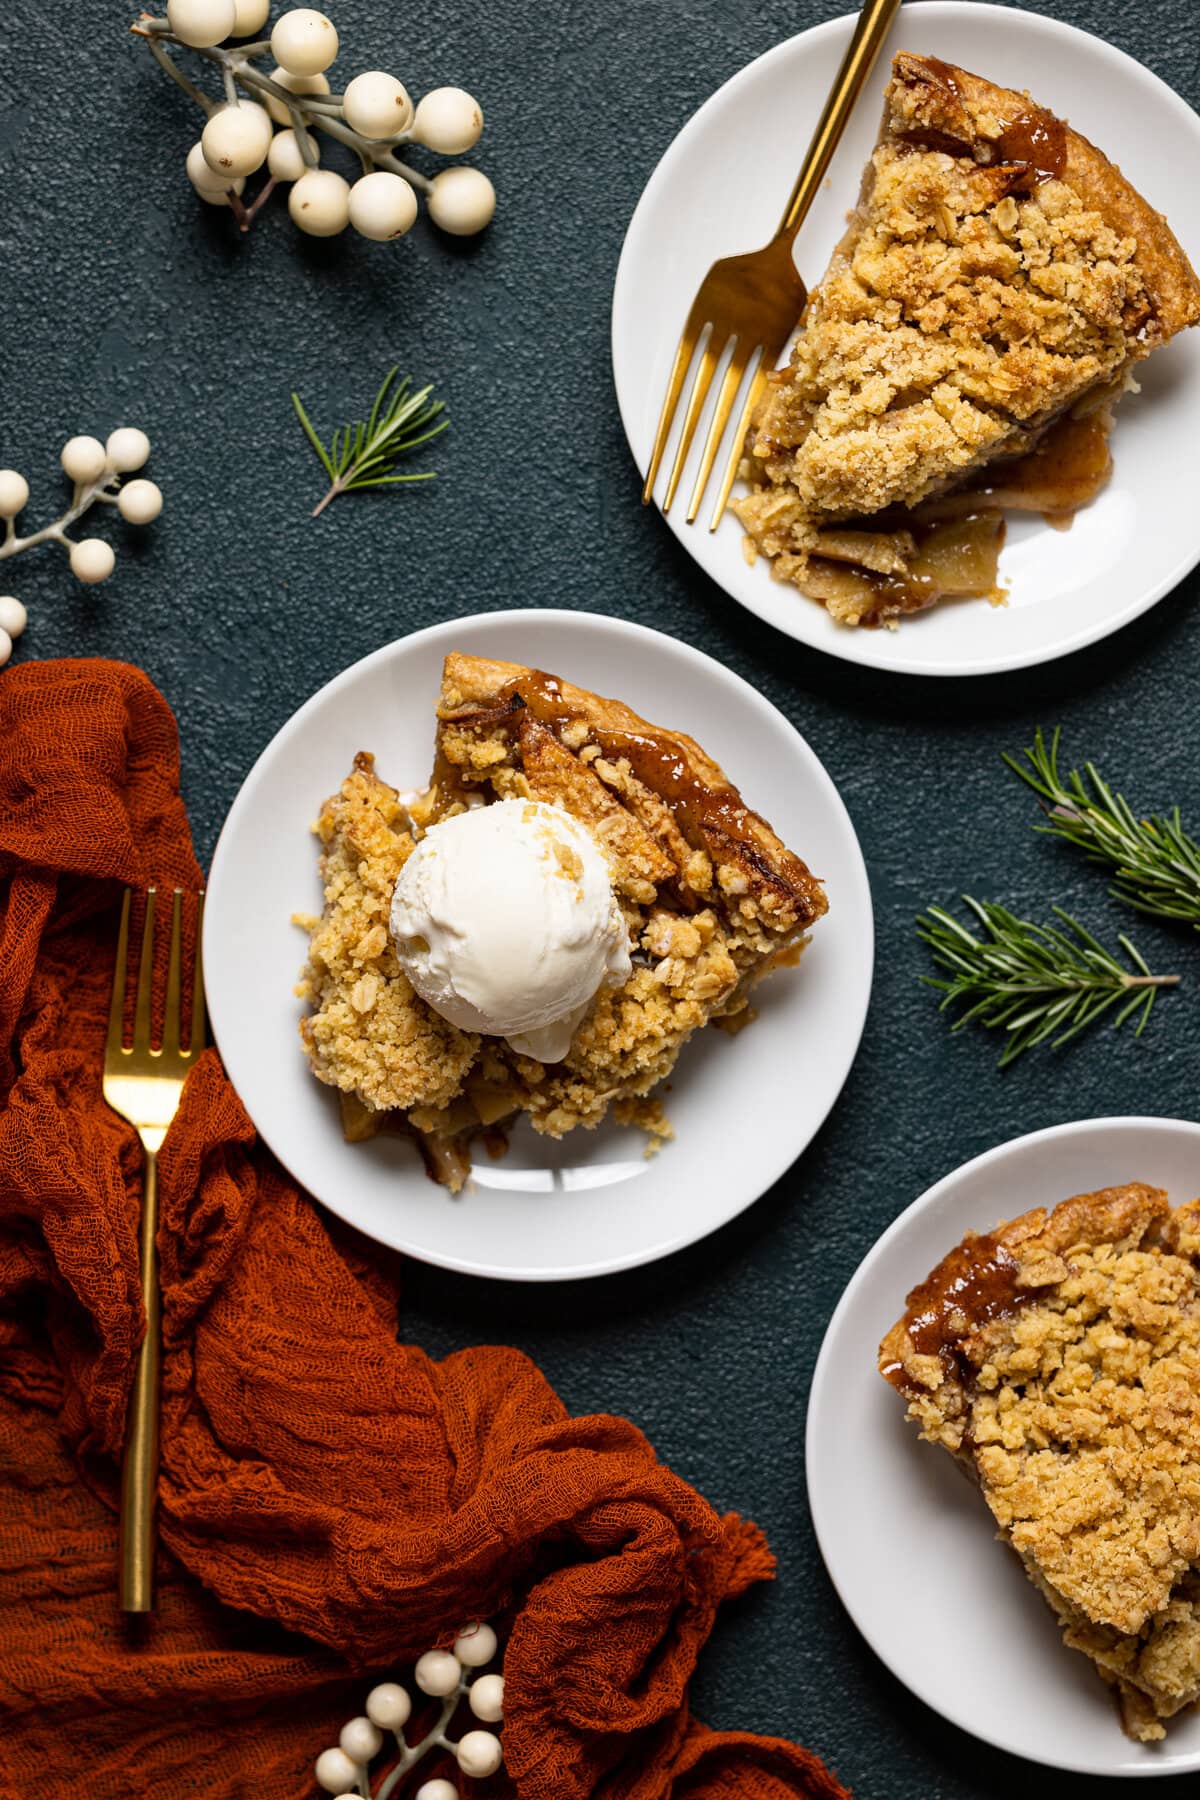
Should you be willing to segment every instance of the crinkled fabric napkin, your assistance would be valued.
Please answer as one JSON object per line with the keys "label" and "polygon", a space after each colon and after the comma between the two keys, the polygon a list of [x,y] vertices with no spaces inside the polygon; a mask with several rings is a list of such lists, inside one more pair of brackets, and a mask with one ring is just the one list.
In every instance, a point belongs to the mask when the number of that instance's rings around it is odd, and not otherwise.
{"label": "crinkled fabric napkin", "polygon": [[399,1341],[395,1282],[331,1229],[263,1148],[211,1049],[195,1070],[161,1158],[164,1361],[158,1608],[151,1620],[123,1622],[116,1605],[116,1468],[141,1321],[136,1246],[140,1156],[133,1133],[103,1106],[100,1077],[120,884],[200,887],[178,783],[176,724],[144,674],[122,664],[72,660],[13,667],[0,678],[0,1657],[0,1794],[9,1795],[287,1800],[313,1794],[312,1764],[370,1685],[480,1616],[506,1628],[505,1775],[470,1791],[539,1800],[790,1800],[844,1800],[844,1790],[812,1754],[786,1742],[708,1731],[688,1716],[687,1684],[720,1600],[771,1574],[771,1556],[754,1526],[717,1515],[618,1417],[571,1418],[536,1367],[513,1348],[479,1347],[437,1362]]}

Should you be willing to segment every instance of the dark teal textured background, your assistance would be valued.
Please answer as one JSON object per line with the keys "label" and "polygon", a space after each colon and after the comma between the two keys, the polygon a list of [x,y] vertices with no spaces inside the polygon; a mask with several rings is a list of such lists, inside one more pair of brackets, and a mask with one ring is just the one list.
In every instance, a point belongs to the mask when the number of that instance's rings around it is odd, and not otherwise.
{"label": "dark teal textured background", "polygon": [[[1096,758],[1145,810],[1178,800],[1198,819],[1195,677],[1200,640],[1194,580],[1113,640],[1049,668],[966,684],[887,679],[806,651],[737,611],[692,566],[654,514],[642,511],[613,396],[608,348],[610,288],[625,225],[655,161],[697,104],[748,60],[798,30],[845,10],[845,0],[429,1],[402,11],[361,0],[332,0],[346,68],[390,67],[418,93],[447,81],[480,97],[488,124],[477,155],[501,194],[496,226],[480,243],[454,244],[422,222],[403,244],[301,239],[278,205],[241,241],[227,216],[197,203],[182,172],[199,117],[124,29],[133,12],[110,0],[15,0],[0,29],[0,461],[25,471],[34,493],[26,524],[57,514],[65,489],[57,454],[66,435],[138,423],[155,442],[149,471],[167,494],[163,517],[143,535],[105,519],[119,565],[106,587],[82,589],[50,548],[0,569],[32,614],[19,655],[104,654],[140,662],[163,689],[181,721],[185,791],[203,856],[252,760],[299,703],[343,666],[406,631],[481,608],[555,603],[636,618],[695,643],[758,685],[803,731],[838,783],[862,837],[878,914],[878,971],[863,1047],[840,1104],[808,1153],[750,1213],[707,1243],[632,1276],[554,1289],[491,1285],[408,1265],[405,1332],[437,1354],[475,1341],[509,1340],[539,1360],[572,1409],[627,1413],[719,1509],[737,1508],[763,1524],[779,1557],[779,1581],[728,1609],[701,1664],[694,1703],[711,1722],[795,1736],[820,1751],[861,1798],[955,1800],[1044,1788],[1072,1800],[1098,1784],[1044,1775],[947,1727],[880,1668],[842,1612],[817,1554],[804,1496],[804,1400],[825,1323],[845,1282],[881,1229],[934,1179],[1004,1138],[1067,1119],[1127,1111],[1190,1116],[1200,1042],[1199,955],[1192,937],[1133,921],[1106,897],[1103,879],[1031,832],[1033,805],[998,762],[1041,722],[1063,721],[1070,755]],[[1109,938],[1127,925],[1154,965],[1186,976],[1141,1040],[1103,1035],[997,1074],[991,1040],[949,1036],[924,988],[913,913],[966,889],[1040,916],[1058,899]],[[309,521],[321,474],[289,410],[292,386],[328,425],[366,400],[392,360],[441,385],[455,422],[436,448],[440,480],[422,489],[356,497]],[[1091,29],[1145,61],[1194,104],[1200,94],[1195,0],[1056,0],[1035,8]],[[988,1625],[965,1596],[956,1629],[913,1659],[986,1662]]]}

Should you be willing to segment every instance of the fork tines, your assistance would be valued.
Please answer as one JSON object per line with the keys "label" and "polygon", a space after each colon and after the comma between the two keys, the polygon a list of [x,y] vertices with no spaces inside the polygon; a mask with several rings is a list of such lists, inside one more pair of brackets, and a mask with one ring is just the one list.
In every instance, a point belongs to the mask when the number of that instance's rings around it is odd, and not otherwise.
{"label": "fork tines", "polygon": [[643,503],[649,503],[660,471],[685,378],[697,349],[701,347],[662,504],[664,516],[670,512],[713,381],[726,349],[730,353],[702,449],[686,517],[689,524],[695,520],[739,391],[749,368],[753,367],[750,381],[734,430],[708,530],[715,530],[724,511],[743,451],[744,440],[767,375],[762,345],[745,345],[735,336],[726,336],[693,310],[681,335],[657,425],[656,434],[642,495]]}
{"label": "fork tines", "polygon": [[183,889],[173,889],[161,1042],[155,1048],[152,1038],[157,888],[145,889],[145,909],[136,972],[131,1043],[124,1042],[128,987],[132,974],[129,956],[130,934],[134,890],[127,888],[124,894],[114,968],[107,1043],[107,1057],[145,1055],[189,1062],[204,1047],[206,1028],[201,945],[204,893],[197,895],[196,930],[191,989],[191,1018],[188,1044],[182,1043],[183,1007]]}

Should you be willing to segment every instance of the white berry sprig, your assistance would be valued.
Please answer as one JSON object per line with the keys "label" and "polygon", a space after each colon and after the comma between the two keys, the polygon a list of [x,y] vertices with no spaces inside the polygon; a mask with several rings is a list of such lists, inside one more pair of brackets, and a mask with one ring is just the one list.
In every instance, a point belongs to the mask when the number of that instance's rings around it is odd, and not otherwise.
{"label": "white berry sprig", "polygon": [[[291,183],[288,204],[291,219],[307,235],[330,238],[351,226],[361,235],[381,242],[405,235],[416,219],[420,192],[435,224],[451,235],[468,236],[482,231],[493,217],[497,196],[490,180],[481,170],[458,163],[429,177],[396,158],[395,148],[410,142],[451,157],[472,149],[483,129],[482,109],[469,93],[452,86],[431,90],[414,106],[402,81],[378,69],[356,75],[341,93],[332,93],[326,72],[339,52],[338,33],[325,13],[297,7],[280,15],[268,39],[228,45],[223,41],[260,32],[267,22],[270,0],[168,0],[165,20],[143,13],[131,29],[145,40],[156,61],[204,112],[207,122],[185,161],[188,178],[202,202],[230,208],[245,232],[277,185]],[[167,51],[167,44],[185,47],[219,69],[224,97],[218,100],[196,85]],[[321,168],[317,131],[355,152],[362,172],[352,183],[334,169]],[[251,202],[242,200],[246,180],[266,165],[267,180]],[[272,57],[269,73],[256,65]]]}
{"label": "white berry sprig", "polygon": [[[57,520],[25,536],[17,535],[16,520],[30,498],[26,477],[14,469],[0,469],[0,517],[6,525],[0,547],[0,561],[48,542],[57,542],[67,551],[72,572],[79,581],[92,585],[104,581],[113,571],[116,553],[102,538],[72,539],[66,531],[96,503],[112,504],[129,524],[148,525],[162,512],[163,496],[157,485],[144,477],[122,483],[120,478],[143,467],[150,455],[150,440],[140,428],[122,427],[111,432],[105,444],[87,434],[69,438],[59,456],[64,471],[74,485],[71,503]],[[26,608],[13,596],[0,596],[0,667],[10,659],[14,640],[26,628]]]}
{"label": "white berry sprig", "polygon": [[[407,1689],[395,1682],[382,1683],[367,1694],[365,1715],[349,1720],[340,1733],[339,1743],[323,1751],[315,1763],[317,1785],[340,1800],[387,1800],[398,1784],[429,1752],[439,1749],[451,1753],[460,1772],[476,1781],[497,1773],[503,1761],[501,1740],[495,1731],[473,1728],[454,1741],[445,1734],[464,1697],[476,1719],[497,1727],[502,1721],[504,1681],[500,1673],[478,1673],[497,1657],[498,1639],[492,1626],[475,1622],[460,1633],[451,1651],[429,1650],[417,1660],[412,1677],[421,1694],[442,1701],[440,1714],[421,1738],[410,1745],[404,1733],[412,1712],[412,1699]],[[421,1784],[412,1800],[460,1800],[456,1782],[442,1776]],[[384,1750],[386,1732],[393,1737],[398,1758],[373,1788],[370,1765]]]}

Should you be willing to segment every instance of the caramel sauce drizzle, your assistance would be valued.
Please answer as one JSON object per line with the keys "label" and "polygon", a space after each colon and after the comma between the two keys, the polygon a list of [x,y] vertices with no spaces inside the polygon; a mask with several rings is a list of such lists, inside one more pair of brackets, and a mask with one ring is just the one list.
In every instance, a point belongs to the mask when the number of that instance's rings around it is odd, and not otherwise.
{"label": "caramel sauce drizzle", "polygon": [[1062,176],[1067,160],[1066,128],[1062,120],[1045,109],[1031,108],[1003,123],[1001,132],[994,142],[996,154],[993,160],[1004,163],[1021,163],[1032,173],[1033,185]]}
{"label": "caramel sauce drizzle", "polygon": [[[1029,191],[1043,181],[1060,178],[1065,170],[1067,155],[1066,127],[1063,121],[1046,109],[1029,104],[1002,121],[1000,131],[990,139],[986,166],[998,164],[1019,165],[1023,176],[1012,191]],[[972,146],[942,131],[932,129],[903,133],[905,141],[927,149],[960,156],[972,154]],[[962,93],[954,68],[936,57],[925,57],[924,63],[937,82],[957,100],[961,101]]]}
{"label": "caramel sauce drizzle", "polygon": [[[776,867],[757,842],[755,826],[770,831],[761,817],[746,806],[733,784],[712,785],[692,772],[687,755],[670,735],[647,726],[634,730],[601,726],[568,700],[558,678],[542,670],[530,670],[502,688],[496,706],[462,715],[475,725],[518,727],[523,714],[541,723],[563,743],[565,730],[580,719],[587,725],[589,738],[609,761],[626,760],[634,777],[666,805],[686,842],[708,848],[718,858],[729,844],[735,846],[737,856],[765,884],[788,897],[802,918],[808,912],[812,878],[798,858],[781,847]],[[680,876],[675,885],[676,897],[686,910],[694,910],[700,903]]]}
{"label": "caramel sauce drizzle", "polygon": [[954,66],[935,56],[929,55],[921,59],[939,83],[957,98],[962,94],[957,78],[957,71]]}
{"label": "caramel sauce drizzle", "polygon": [[[975,1370],[961,1347],[962,1340],[993,1320],[1012,1316],[1033,1297],[1033,1291],[1018,1288],[1019,1263],[1007,1248],[991,1233],[968,1239],[947,1254],[927,1279],[908,1294],[903,1324],[918,1354],[937,1357],[947,1378],[957,1378],[965,1387]],[[909,1398],[928,1391],[912,1381],[899,1361],[880,1365],[883,1377]]]}
{"label": "caramel sauce drizzle", "polygon": [[665,802],[684,835],[690,842],[716,827],[739,843],[749,836],[752,815],[733,786],[711,787],[694,775],[683,752],[671,738],[648,728],[632,731],[598,726],[579,709],[568,704],[558,678],[537,669],[509,684],[502,697],[510,707],[518,703],[562,740],[563,730],[581,718],[587,722],[590,738],[610,761],[625,759],[636,778]]}

